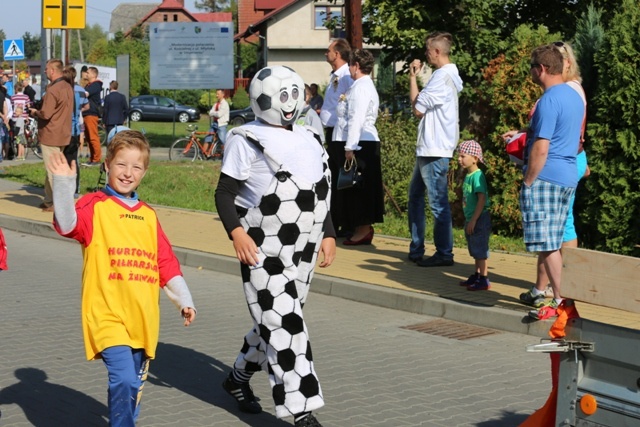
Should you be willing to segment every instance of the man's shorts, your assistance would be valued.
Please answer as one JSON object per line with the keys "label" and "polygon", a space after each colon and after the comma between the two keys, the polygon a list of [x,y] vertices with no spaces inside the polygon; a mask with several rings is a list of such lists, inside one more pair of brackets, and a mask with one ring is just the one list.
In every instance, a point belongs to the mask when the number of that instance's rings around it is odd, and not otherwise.
{"label": "man's shorts", "polygon": [[575,192],[575,187],[564,187],[536,179],[530,187],[522,184],[520,196],[520,208],[523,220],[524,241],[527,251],[534,252],[559,250],[562,244],[567,215],[571,199]]}
{"label": "man's shorts", "polygon": [[489,259],[489,240],[492,229],[490,215],[488,211],[483,211],[476,223],[473,234],[468,234],[466,231],[466,221],[465,224],[465,236],[467,241],[468,249],[470,256],[477,260],[478,259]]}

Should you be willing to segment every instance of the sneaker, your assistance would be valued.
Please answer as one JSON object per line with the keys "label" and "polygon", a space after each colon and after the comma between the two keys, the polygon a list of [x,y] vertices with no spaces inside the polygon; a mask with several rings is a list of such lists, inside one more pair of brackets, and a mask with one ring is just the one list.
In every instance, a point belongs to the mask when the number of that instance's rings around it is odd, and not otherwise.
{"label": "sneaker", "polygon": [[467,286],[467,290],[470,291],[481,291],[490,289],[490,282],[488,278],[486,277],[478,277],[477,281],[471,285]]}
{"label": "sneaker", "polygon": [[527,314],[532,318],[538,320],[544,320],[553,317],[557,316],[558,304],[554,298],[549,301],[544,303],[542,307],[537,310],[532,310]]}
{"label": "sneaker", "polygon": [[450,266],[454,265],[453,259],[446,259],[438,257],[434,255],[431,257],[417,261],[416,264],[421,267],[431,267],[446,266]]}
{"label": "sneaker", "polygon": [[544,294],[547,297],[553,297],[554,295],[553,290],[550,284],[549,283],[545,289]]}
{"label": "sneaker", "polygon": [[534,295],[532,290],[527,291],[527,292],[520,294],[519,299],[522,303],[533,306],[533,307],[538,308],[542,307],[545,303],[545,294]]}
{"label": "sneaker", "polygon": [[93,167],[102,165],[102,162],[88,162],[80,165],[87,167]]}
{"label": "sneaker", "polygon": [[261,405],[258,403],[249,383],[240,384],[235,382],[232,378],[232,374],[231,372],[222,384],[222,386],[226,392],[232,396],[238,403],[238,407],[242,412],[256,414],[262,412]]}
{"label": "sneaker", "polygon": [[458,285],[463,286],[467,287],[474,284],[478,280],[479,276],[478,273],[473,273],[475,274],[470,275],[468,279],[464,281],[460,281]]}
{"label": "sneaker", "polygon": [[296,422],[295,423],[295,427],[322,427],[322,426],[319,421],[315,418],[313,414],[309,414],[309,415],[302,419]]}

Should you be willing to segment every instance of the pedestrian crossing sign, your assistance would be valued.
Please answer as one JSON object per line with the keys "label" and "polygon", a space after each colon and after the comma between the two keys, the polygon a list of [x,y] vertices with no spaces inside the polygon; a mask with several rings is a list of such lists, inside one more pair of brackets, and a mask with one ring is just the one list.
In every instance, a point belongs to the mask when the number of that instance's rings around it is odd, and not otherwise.
{"label": "pedestrian crossing sign", "polygon": [[24,60],[25,57],[24,52],[24,44],[22,39],[9,39],[7,40],[3,40],[3,44],[4,60]]}

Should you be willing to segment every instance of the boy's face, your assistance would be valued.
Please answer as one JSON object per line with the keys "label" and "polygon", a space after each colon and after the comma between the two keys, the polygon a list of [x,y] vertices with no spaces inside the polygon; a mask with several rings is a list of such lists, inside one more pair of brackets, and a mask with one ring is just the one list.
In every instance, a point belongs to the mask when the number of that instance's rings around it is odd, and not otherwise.
{"label": "boy's face", "polygon": [[139,185],[146,172],[144,157],[141,151],[137,149],[127,148],[123,148],[118,151],[110,162],[104,164],[108,173],[108,182],[111,188],[120,194],[126,197],[130,197],[135,190]]}
{"label": "boy's face", "polygon": [[474,156],[467,154],[463,153],[459,153],[458,159],[459,165],[466,169],[467,169],[472,166],[477,165],[478,159]]}

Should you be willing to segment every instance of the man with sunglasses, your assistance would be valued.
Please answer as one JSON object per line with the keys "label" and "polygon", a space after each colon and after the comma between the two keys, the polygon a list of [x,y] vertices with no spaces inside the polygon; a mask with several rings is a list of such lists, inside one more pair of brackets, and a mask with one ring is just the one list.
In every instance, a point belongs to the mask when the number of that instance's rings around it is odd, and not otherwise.
{"label": "man with sunglasses", "polygon": [[532,53],[530,72],[533,82],[541,86],[544,92],[531,119],[524,159],[524,176],[520,196],[520,205],[523,221],[524,239],[527,251],[539,253],[549,277],[555,297],[538,310],[531,311],[529,315],[536,319],[545,319],[555,315],[558,306],[562,300],[560,292],[562,265],[562,256],[560,252],[568,209],[578,181],[576,160],[584,111],[584,104],[579,94],[564,82],[563,75],[564,59],[554,44],[537,47]]}

